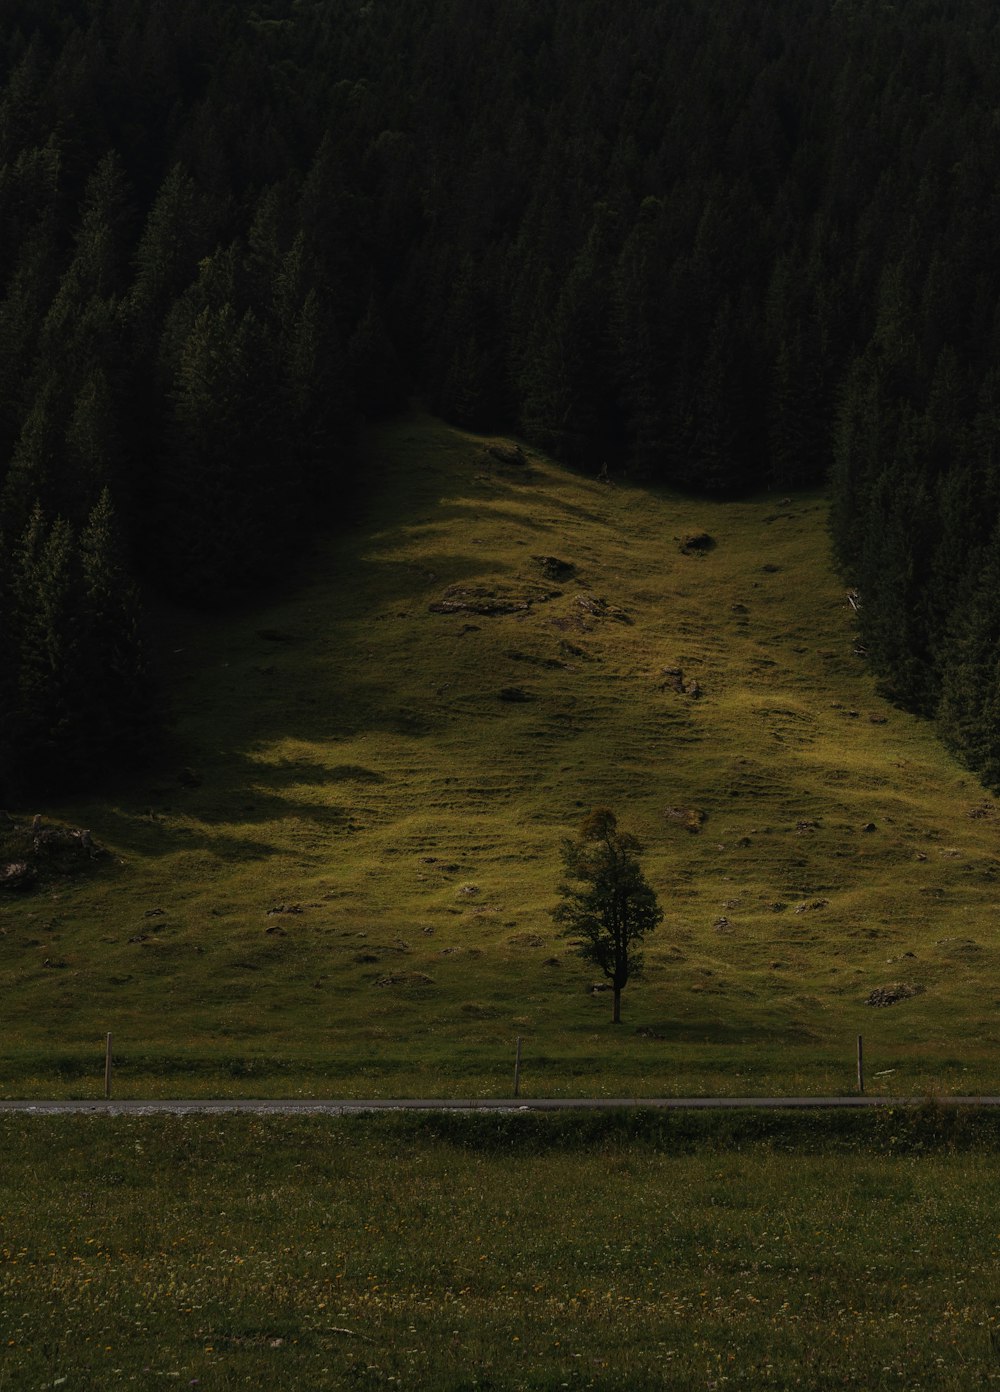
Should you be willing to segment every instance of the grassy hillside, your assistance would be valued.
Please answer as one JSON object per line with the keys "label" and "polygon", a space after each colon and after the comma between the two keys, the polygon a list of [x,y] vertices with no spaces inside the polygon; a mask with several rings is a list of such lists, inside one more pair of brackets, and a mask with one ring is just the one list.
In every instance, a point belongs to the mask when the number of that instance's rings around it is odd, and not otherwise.
{"label": "grassy hillside", "polygon": [[[163,654],[176,724],[164,766],[107,802],[17,810],[17,819],[88,827],[112,855],[90,862],[87,875],[0,899],[0,974],[5,1002],[0,1091],[99,1091],[103,1031],[117,1035],[120,1094],[213,1092],[476,1095],[509,1093],[515,1036],[524,1036],[524,1091],[550,1094],[821,1091],[852,1087],[854,1035],[865,1033],[872,1091],[990,1090],[996,1033],[997,809],[921,723],[881,701],[855,652],[851,608],[829,562],[823,498],[810,494],[721,504],[583,479],[536,455],[416,417],[372,437],[368,515],[310,557],[277,602],[222,619],[173,621]],[[647,977],[628,986],[618,1030],[591,973],[554,934],[550,919],[561,839],[602,802],[647,844],[646,868],[667,913],[649,948]],[[885,1009],[865,1004],[873,989],[901,984],[919,992]]]}

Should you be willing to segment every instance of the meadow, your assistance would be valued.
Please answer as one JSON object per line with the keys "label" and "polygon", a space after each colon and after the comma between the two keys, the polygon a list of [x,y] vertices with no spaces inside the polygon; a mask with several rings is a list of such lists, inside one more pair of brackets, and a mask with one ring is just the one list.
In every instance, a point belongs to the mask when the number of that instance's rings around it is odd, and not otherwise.
{"label": "meadow", "polygon": [[944,1120],[931,1111],[844,1118],[603,1116],[468,1118],[3,1118],[0,1176],[0,1383],[5,1388],[236,1387],[499,1389],[844,1388],[970,1389],[999,1382],[997,1136],[992,1117]]}
{"label": "meadow", "polygon": [[[117,1095],[509,1095],[516,1037],[523,1040],[522,1090],[533,1094],[626,1096],[845,1092],[853,1087],[855,1035],[865,1034],[870,1091],[909,1095],[996,1091],[997,804],[920,722],[880,696],[857,649],[853,608],[830,562],[824,498],[810,493],[714,502],[580,476],[510,441],[472,436],[418,414],[371,434],[364,499],[345,502],[339,527],[311,547],[278,595],[234,613],[156,615],[157,654],[168,696],[168,737],[156,763],[101,799],[9,809],[19,827],[87,827],[105,851],[79,877],[50,874],[32,891],[0,899],[0,1094],[101,1094],[104,1032],[115,1034]],[[600,803],[646,843],[644,864],[667,915],[648,947],[646,976],[627,987],[618,1030],[593,975],[554,931],[560,843]],[[872,1007],[872,992],[902,989],[896,1004]]]}

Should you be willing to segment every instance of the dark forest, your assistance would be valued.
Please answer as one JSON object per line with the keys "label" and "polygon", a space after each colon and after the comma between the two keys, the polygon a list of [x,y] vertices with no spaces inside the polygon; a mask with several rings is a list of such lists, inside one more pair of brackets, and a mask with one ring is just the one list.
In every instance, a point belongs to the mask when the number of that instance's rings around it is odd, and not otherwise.
{"label": "dark forest", "polygon": [[476,0],[269,0],[5,0],[0,36],[0,794],[91,787],[156,744],[159,704],[144,611],[161,604],[224,606],[282,575],[310,526],[364,487],[359,427],[417,398],[465,427],[515,431],[574,467],[716,494],[827,484],[837,560],[860,597],[861,638],[873,668],[897,702],[938,721],[941,734],[990,787],[1000,786],[1000,181],[1000,16],[990,0],[809,0],[789,6],[749,0]]}

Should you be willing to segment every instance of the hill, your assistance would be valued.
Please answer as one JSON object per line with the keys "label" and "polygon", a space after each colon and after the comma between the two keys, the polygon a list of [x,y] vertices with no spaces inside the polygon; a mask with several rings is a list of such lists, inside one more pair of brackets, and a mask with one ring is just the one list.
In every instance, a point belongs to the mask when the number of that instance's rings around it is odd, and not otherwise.
{"label": "hill", "polygon": [[[365,513],[346,535],[318,546],[278,600],[219,619],[170,618],[161,659],[174,713],[174,750],[162,769],[105,801],[40,808],[44,826],[86,827],[107,851],[79,878],[53,876],[0,902],[0,979],[6,999],[2,1091],[98,1090],[103,1031],[113,1030],[121,1057],[119,1091],[476,1095],[509,1092],[515,1035],[524,1037],[524,1090],[550,1094],[821,1091],[851,1086],[855,1033],[866,1035],[873,1087],[974,1091],[987,1087],[995,1027],[996,807],[920,721],[881,700],[856,650],[855,617],[828,557],[826,502],[815,492],[716,502],[582,477],[521,446],[413,417],[370,436]],[[613,1031],[606,999],[551,925],[560,844],[594,804],[609,804],[646,845],[645,867],[667,913],[648,949],[648,974],[624,993],[624,1025]],[[872,991],[913,991],[886,1009],[867,1005]]]}

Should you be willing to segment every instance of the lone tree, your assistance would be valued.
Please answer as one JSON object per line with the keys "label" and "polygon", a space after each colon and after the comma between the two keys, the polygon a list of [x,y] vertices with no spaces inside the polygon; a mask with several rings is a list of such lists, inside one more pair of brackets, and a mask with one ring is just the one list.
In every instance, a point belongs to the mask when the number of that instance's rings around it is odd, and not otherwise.
{"label": "lone tree", "polygon": [[597,808],[586,818],[577,840],[565,840],[561,851],[566,877],[559,887],[561,901],[552,913],[583,958],[599,967],[613,985],[613,1023],[620,1023],[620,996],[630,977],[641,973],[642,959],[637,946],[664,919],[655,894],[645,878],[638,860],[643,848],[636,837],[618,831],[616,815],[608,808]]}

